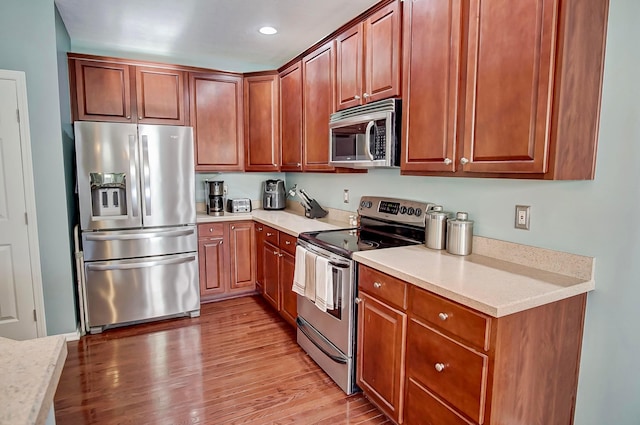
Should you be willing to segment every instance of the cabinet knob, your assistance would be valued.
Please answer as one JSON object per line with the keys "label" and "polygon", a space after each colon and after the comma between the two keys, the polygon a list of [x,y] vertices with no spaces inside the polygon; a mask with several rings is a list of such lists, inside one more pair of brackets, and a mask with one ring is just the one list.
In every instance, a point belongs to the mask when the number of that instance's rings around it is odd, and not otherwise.
{"label": "cabinet knob", "polygon": [[373,287],[374,285],[374,288],[378,289],[382,287],[382,284],[379,282],[374,282]]}
{"label": "cabinet knob", "polygon": [[223,240],[220,240],[220,243],[218,244],[222,245],[223,244]]}
{"label": "cabinet knob", "polygon": [[441,312],[438,315],[439,319],[442,321],[446,321],[448,318],[449,317],[447,313]]}
{"label": "cabinet knob", "polygon": [[279,257],[283,257],[284,254],[280,253],[278,255]]}
{"label": "cabinet knob", "polygon": [[460,162],[463,166],[464,165],[470,162],[469,161],[467,158],[466,158],[462,157],[460,160]]}
{"label": "cabinet knob", "polygon": [[354,301],[355,301],[356,304],[360,304],[362,301],[362,299],[358,297],[356,297]]}
{"label": "cabinet knob", "polygon": [[288,240],[286,241],[285,242],[286,245],[291,245],[291,241]]}
{"label": "cabinet knob", "polygon": [[278,252],[277,251],[273,251],[274,256],[275,255],[278,255]]}
{"label": "cabinet knob", "polygon": [[210,233],[213,232],[213,228],[209,228],[209,231]]}
{"label": "cabinet knob", "polygon": [[363,95],[364,98],[366,99],[370,97],[370,96],[369,94],[365,92]]}
{"label": "cabinet knob", "polygon": [[445,158],[444,160],[444,164],[446,165],[450,165],[452,162],[453,161],[449,158]]}
{"label": "cabinet knob", "polygon": [[440,373],[440,372],[444,371],[445,367],[445,364],[441,363],[436,363],[434,366],[436,371]]}
{"label": "cabinet knob", "polygon": [[141,120],[144,118],[141,116],[139,116],[138,119]]}
{"label": "cabinet knob", "polygon": [[235,230],[235,226],[233,224],[231,227],[232,230]]}
{"label": "cabinet knob", "polygon": [[273,234],[275,233],[267,232],[266,235],[268,237],[275,235]]}
{"label": "cabinet knob", "polygon": [[355,100],[359,100],[360,98],[360,96],[359,95],[355,95],[354,98]]}
{"label": "cabinet knob", "polygon": [[271,164],[275,167],[277,167],[277,164],[275,163]]}
{"label": "cabinet knob", "polygon": [[132,117],[130,116],[126,116],[126,119],[130,119]]}
{"label": "cabinet knob", "polygon": [[258,231],[262,231],[264,229],[262,227],[258,227]]}
{"label": "cabinet knob", "polygon": [[301,167],[301,163],[297,163],[296,166],[296,167],[300,168]]}

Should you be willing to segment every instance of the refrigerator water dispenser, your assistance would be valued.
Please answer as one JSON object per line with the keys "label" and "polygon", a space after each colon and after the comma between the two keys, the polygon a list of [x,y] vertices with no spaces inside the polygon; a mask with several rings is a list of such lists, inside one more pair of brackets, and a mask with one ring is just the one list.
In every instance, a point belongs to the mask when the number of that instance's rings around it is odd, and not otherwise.
{"label": "refrigerator water dispenser", "polygon": [[91,190],[92,212],[94,217],[107,217],[127,215],[126,196],[126,178],[125,173],[90,173]]}

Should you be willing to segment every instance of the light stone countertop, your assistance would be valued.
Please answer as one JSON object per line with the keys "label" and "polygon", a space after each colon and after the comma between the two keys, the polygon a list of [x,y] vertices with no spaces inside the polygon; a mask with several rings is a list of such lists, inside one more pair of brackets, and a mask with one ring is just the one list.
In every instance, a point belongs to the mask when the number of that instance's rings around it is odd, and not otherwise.
{"label": "light stone countertop", "polygon": [[197,218],[197,223],[223,222],[227,221],[248,220],[254,220],[296,237],[303,232],[311,231],[326,230],[349,227],[347,223],[336,219],[309,219],[295,211],[289,210],[267,210],[257,209],[249,213],[231,213],[225,212],[224,216],[210,216],[204,213],[198,213]]}
{"label": "light stone countertop", "polygon": [[0,425],[43,425],[53,404],[53,399],[64,365],[67,354],[66,342],[63,335],[53,336],[23,341],[0,338]]}
{"label": "light stone countertop", "polygon": [[[594,290],[595,286],[592,274],[595,263],[592,258],[520,245],[514,249],[532,250],[541,255],[540,262],[534,267],[484,255],[473,254],[466,256],[456,256],[443,251],[431,250],[422,245],[357,252],[353,256],[354,260],[439,295],[494,317],[500,317],[564,299]],[[567,265],[564,270],[574,275],[564,274],[548,270],[563,262]],[[493,240],[495,245],[500,245],[505,242]],[[578,264],[574,271],[572,264]]]}
{"label": "light stone countertop", "polygon": [[[494,317],[500,317],[595,290],[594,274],[595,258],[588,257],[476,236],[473,237],[473,253],[468,256],[449,255],[446,251],[431,250],[422,245],[356,252],[353,256],[354,260],[439,295]],[[284,211],[268,211],[257,209],[250,213],[236,214],[227,213],[220,217],[213,217],[202,213],[198,214],[198,223],[251,219],[275,228],[296,237],[303,232],[347,227],[348,212],[344,214],[331,210],[328,219],[312,220],[305,217],[298,211],[288,209]]]}

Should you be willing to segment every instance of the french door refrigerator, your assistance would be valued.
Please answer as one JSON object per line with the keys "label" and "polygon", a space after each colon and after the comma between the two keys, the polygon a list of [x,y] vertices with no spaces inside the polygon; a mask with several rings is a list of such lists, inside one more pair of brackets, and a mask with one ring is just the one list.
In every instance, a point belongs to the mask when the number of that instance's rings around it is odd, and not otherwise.
{"label": "french door refrigerator", "polygon": [[77,188],[79,200],[84,272],[83,298],[85,303],[85,323],[90,333],[97,333],[108,327],[180,315],[199,316],[200,303],[198,279],[193,130],[189,127],[92,122],[74,122],[77,171]]}

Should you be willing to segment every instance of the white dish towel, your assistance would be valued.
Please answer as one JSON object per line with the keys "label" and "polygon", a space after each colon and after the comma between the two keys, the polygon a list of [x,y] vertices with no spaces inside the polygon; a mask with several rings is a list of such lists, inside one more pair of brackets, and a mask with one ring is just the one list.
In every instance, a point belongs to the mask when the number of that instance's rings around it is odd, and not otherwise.
{"label": "white dish towel", "polygon": [[323,311],[331,310],[333,307],[333,285],[329,262],[326,258],[319,256],[316,259],[315,279],[316,289],[316,298],[315,303],[316,307]]}
{"label": "white dish towel", "polygon": [[305,295],[306,278],[305,265],[305,254],[308,252],[300,246],[296,246],[293,288],[292,286],[292,291],[303,296]]}

